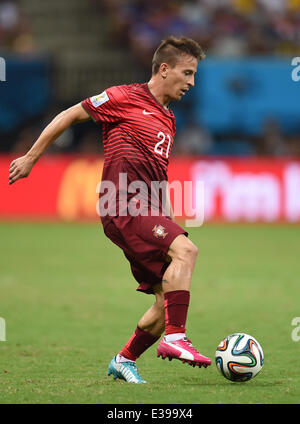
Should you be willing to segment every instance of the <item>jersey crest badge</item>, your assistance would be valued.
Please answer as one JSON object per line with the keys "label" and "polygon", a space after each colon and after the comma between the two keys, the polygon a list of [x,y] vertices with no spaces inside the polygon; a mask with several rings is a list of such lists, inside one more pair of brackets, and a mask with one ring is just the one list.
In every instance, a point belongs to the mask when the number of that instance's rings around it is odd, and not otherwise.
{"label": "jersey crest badge", "polygon": [[108,93],[107,95],[106,91],[103,91],[101,94],[93,96],[90,100],[94,107],[98,107],[109,100]]}
{"label": "jersey crest badge", "polygon": [[169,233],[165,232],[165,228],[163,226],[159,225],[155,225],[153,229],[152,228],[153,236],[157,238],[162,238],[164,239],[167,235]]}

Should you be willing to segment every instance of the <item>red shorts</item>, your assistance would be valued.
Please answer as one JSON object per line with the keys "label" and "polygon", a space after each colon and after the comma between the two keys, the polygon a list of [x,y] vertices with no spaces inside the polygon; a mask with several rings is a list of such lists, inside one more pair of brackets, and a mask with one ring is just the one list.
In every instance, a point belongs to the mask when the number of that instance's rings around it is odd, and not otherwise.
{"label": "red shorts", "polygon": [[128,216],[122,217],[115,217],[105,226],[104,231],[108,238],[122,249],[126,257],[130,263],[132,274],[139,284],[137,290],[149,294],[154,294],[153,285],[161,283],[163,275],[169,264],[166,260],[166,256],[170,245],[177,236],[181,234],[188,235],[187,232],[169,218],[164,216],[158,216],[156,217],[139,215],[135,217]]}

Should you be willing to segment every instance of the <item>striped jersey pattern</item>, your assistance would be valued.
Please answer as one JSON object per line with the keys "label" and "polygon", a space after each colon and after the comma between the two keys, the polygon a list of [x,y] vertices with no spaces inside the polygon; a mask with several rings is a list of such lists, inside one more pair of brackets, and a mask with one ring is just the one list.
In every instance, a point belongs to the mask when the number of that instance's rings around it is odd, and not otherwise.
{"label": "striped jersey pattern", "polygon": [[166,181],[169,158],[172,148],[176,130],[174,113],[169,109],[165,109],[154,97],[148,87],[147,83],[141,84],[114,86],[107,89],[99,95],[85,99],[81,104],[94,121],[102,126],[104,154],[104,165],[102,177],[102,181],[112,181],[119,192],[119,173],[127,173],[128,186],[132,181],[144,181],[149,188],[152,181]]}

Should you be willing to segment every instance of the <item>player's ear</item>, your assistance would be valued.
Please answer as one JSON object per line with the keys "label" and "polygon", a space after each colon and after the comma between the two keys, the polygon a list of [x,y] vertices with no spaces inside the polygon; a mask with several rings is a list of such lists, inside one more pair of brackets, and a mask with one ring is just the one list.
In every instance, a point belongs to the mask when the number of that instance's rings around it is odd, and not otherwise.
{"label": "player's ear", "polygon": [[169,67],[167,63],[162,63],[160,66],[160,74],[164,80],[167,76],[168,70]]}

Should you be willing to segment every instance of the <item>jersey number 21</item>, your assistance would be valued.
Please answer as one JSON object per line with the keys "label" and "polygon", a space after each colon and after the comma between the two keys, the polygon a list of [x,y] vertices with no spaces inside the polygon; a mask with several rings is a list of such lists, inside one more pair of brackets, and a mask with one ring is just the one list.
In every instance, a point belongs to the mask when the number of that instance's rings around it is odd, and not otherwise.
{"label": "jersey number 21", "polygon": [[166,151],[166,158],[170,157],[169,156],[169,152],[171,143],[171,136],[169,135],[164,134],[161,130],[157,135],[157,139],[158,137],[160,141],[157,142],[154,149],[154,152],[159,154],[162,156],[164,152],[164,144],[166,140],[167,137],[168,141],[168,143]]}

